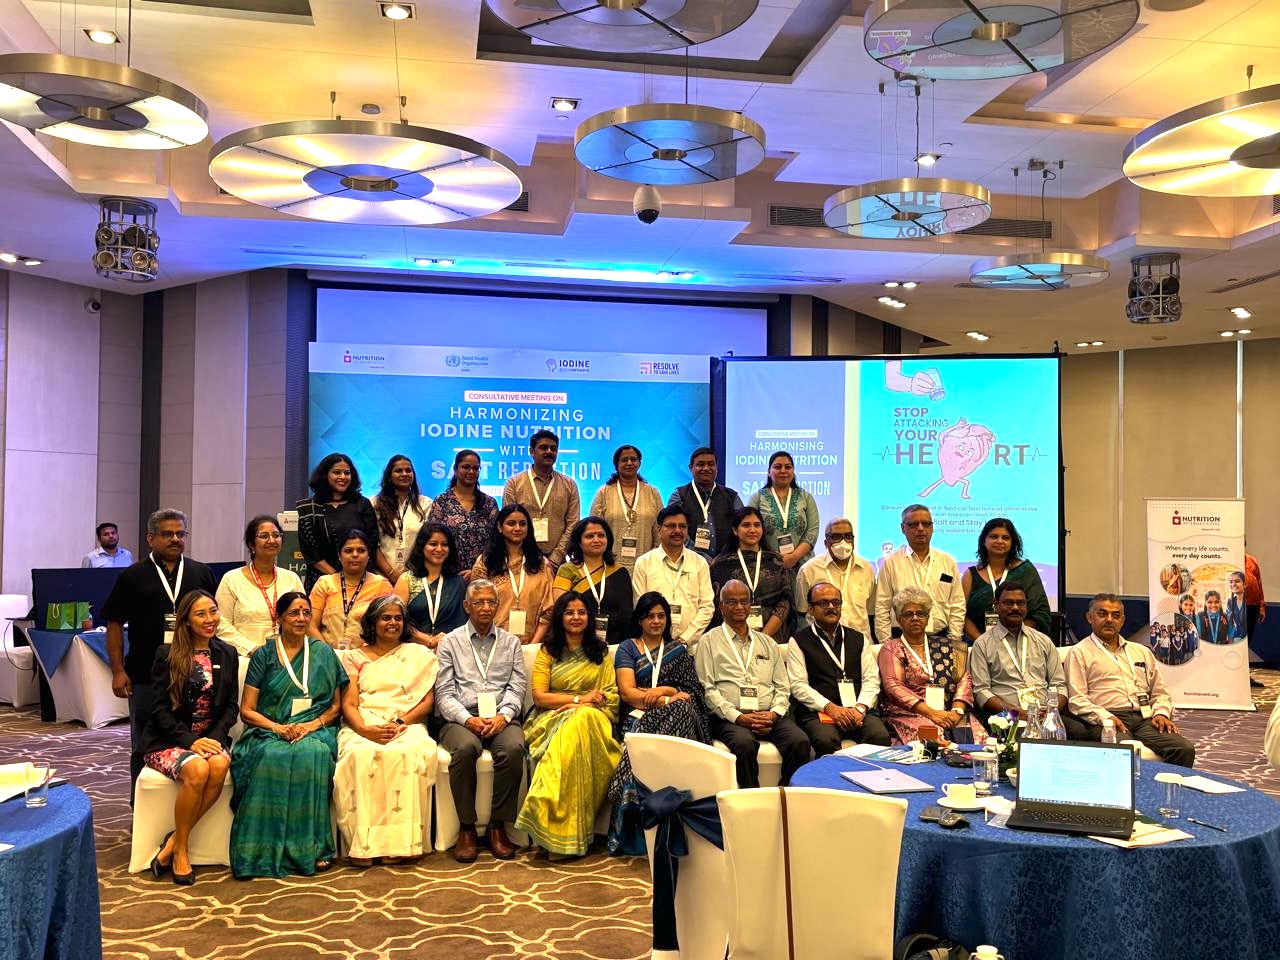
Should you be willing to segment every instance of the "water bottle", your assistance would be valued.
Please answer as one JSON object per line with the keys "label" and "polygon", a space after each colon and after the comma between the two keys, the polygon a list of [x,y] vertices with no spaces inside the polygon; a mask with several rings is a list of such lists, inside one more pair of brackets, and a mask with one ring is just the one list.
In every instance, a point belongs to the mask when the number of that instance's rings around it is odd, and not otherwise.
{"label": "water bottle", "polygon": [[1042,720],[1043,714],[1043,708],[1039,703],[1031,702],[1025,707],[1025,719],[1026,725],[1022,735],[1022,739],[1033,740],[1047,739],[1044,732]]}
{"label": "water bottle", "polygon": [[1061,718],[1058,707],[1058,687],[1049,687],[1047,705],[1041,722],[1042,734],[1042,739],[1066,741],[1067,737],[1065,726]]}
{"label": "water bottle", "polygon": [[1115,726],[1113,717],[1104,718],[1101,738],[1101,742],[1105,744],[1117,744],[1117,739]]}

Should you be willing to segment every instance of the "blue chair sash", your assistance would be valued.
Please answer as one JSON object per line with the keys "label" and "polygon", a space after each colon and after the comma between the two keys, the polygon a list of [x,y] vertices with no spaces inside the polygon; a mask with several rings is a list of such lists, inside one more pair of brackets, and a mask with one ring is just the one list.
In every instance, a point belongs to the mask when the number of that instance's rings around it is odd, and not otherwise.
{"label": "blue chair sash", "polygon": [[715,796],[694,799],[691,792],[669,786],[653,791],[637,780],[636,785],[642,804],[641,816],[644,829],[656,829],[652,852],[653,878],[653,901],[652,910],[653,950],[678,950],[675,904],[680,858],[688,855],[689,849],[686,827],[718,848],[723,849],[723,833]]}

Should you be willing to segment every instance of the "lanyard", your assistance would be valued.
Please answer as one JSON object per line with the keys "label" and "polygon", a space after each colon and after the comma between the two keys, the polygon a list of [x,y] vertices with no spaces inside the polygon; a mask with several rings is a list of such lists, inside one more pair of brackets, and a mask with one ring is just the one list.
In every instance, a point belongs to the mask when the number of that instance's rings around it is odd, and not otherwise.
{"label": "lanyard", "polygon": [[737,554],[741,570],[751,593],[752,600],[754,600],[760,577],[762,551],[757,550],[755,558],[754,573],[754,579],[747,573],[747,564],[741,549],[738,549]]}
{"label": "lanyard", "polygon": [[368,575],[367,569],[362,575],[355,587],[349,602],[348,603],[346,592],[346,581],[344,572],[338,574],[341,592],[341,596],[344,616],[344,623],[349,617],[350,613],[356,602]]}
{"label": "lanyard", "polygon": [[630,503],[627,503],[622,491],[622,484],[620,480],[615,484],[619,503],[622,508],[624,517],[628,526],[634,525],[637,516],[635,506],[638,499],[639,489],[639,482],[637,482],[636,490]]}
{"label": "lanyard", "polygon": [[662,555],[662,561],[670,587],[672,597],[676,595],[685,558],[685,553],[682,551],[679,563],[672,568],[665,553]]}
{"label": "lanyard", "polygon": [[164,590],[171,602],[172,607],[176,610],[177,598],[181,593],[184,570],[185,558],[180,558],[175,579],[175,587],[171,589],[167,578],[160,564],[156,561],[153,553],[151,558],[159,576]]}
{"label": "lanyard", "polygon": [[304,697],[309,696],[309,678],[310,642],[308,638],[304,636],[303,641],[303,653],[302,678],[300,682],[294,671],[282,643],[281,638],[277,635],[276,640],[277,653],[281,663],[284,667],[292,683],[300,689]]}
{"label": "lanyard", "polygon": [[522,556],[519,562],[518,570],[520,575],[518,583],[513,572],[508,568],[508,575],[514,596],[515,603],[518,604],[525,585],[526,579],[525,561]]}
{"label": "lanyard", "polygon": [[255,567],[250,562],[249,567],[255,583],[260,591],[267,605],[269,617],[274,624],[276,617],[277,584],[278,582],[278,571],[274,574],[271,584],[272,591],[269,598],[266,588]]}
{"label": "lanyard", "polygon": [[930,679],[930,682],[934,682],[928,639],[926,638],[924,646],[924,659],[922,660],[909,643],[903,638],[903,644],[909,654],[921,667]]}
{"label": "lanyard", "polygon": [[660,644],[656,661],[654,659],[642,639],[637,638],[637,645],[651,666],[652,670],[652,676],[650,686],[651,689],[656,688],[659,684],[660,669],[664,658],[665,644],[665,638]]}
{"label": "lanyard", "polygon": [[[814,631],[823,648],[831,659],[836,665],[839,672],[839,677],[843,678],[847,676],[847,671],[844,663],[834,650],[828,643],[824,632],[819,628]],[[837,624],[836,636],[840,637],[841,626]],[[845,651],[841,640],[841,654]]]}
{"label": "lanyard", "polygon": [[[1128,651],[1126,641],[1120,640],[1120,649],[1125,654],[1125,658],[1129,665],[1129,677],[1136,690],[1138,687],[1135,668],[1131,656]],[[1124,672],[1119,660],[1096,635],[1093,635],[1095,642],[1104,654],[1108,656],[1121,672]]]}
{"label": "lanyard", "polygon": [[1206,612],[1206,621],[1210,628],[1210,637],[1217,638],[1221,621],[1221,614],[1211,614]]}
{"label": "lanyard", "polygon": [[702,511],[705,523],[709,523],[709,506],[712,501],[716,486],[714,483],[708,494],[707,499],[704,501],[699,492],[696,482],[690,485],[694,495]]}
{"label": "lanyard", "polygon": [[[993,595],[993,605],[994,603],[994,597],[996,593],[1007,578],[1009,574],[1009,568],[1006,567],[1005,571],[998,580],[994,579],[990,581]],[[989,567],[987,568],[988,577],[991,577],[991,572]],[[932,561],[932,554],[929,555]]]}
{"label": "lanyard", "polygon": [[435,629],[436,625],[441,601],[444,579],[442,574],[436,579],[436,590],[434,598],[432,596],[429,582],[423,581],[423,591],[432,628]]}
{"label": "lanyard", "polygon": [[753,658],[755,642],[755,632],[748,629],[750,640],[745,660],[740,657],[738,649],[739,643],[736,633],[726,624],[722,624],[722,630],[725,636],[729,641],[729,645],[736,661],[749,682],[754,682],[754,677],[750,669]]}
{"label": "lanyard", "polygon": [[605,591],[605,582],[606,576],[603,565],[601,567],[602,574],[599,584],[599,591],[597,592],[595,585],[592,581],[590,571],[584,562],[582,570],[591,594],[596,600],[597,604],[597,611],[602,610]]}
{"label": "lanyard", "polygon": [[403,547],[405,542],[405,522],[410,506],[410,501],[407,496],[399,512],[398,538],[400,547]]}
{"label": "lanyard", "polygon": [[472,635],[471,650],[477,667],[481,673],[481,680],[482,688],[487,689],[488,683],[488,674],[494,658],[498,644],[496,634],[493,644],[489,653],[487,661],[482,662],[475,642],[476,636]]}
{"label": "lanyard", "polygon": [[1012,646],[1009,642],[1007,629],[1006,635],[1001,638],[1003,646],[1009,654],[1010,658],[1019,669],[1019,678],[1022,682],[1026,683],[1026,665],[1028,649],[1028,644],[1026,635],[1020,632],[1019,639],[1020,639],[1019,648],[1021,659],[1014,655]]}
{"label": "lanyard", "polygon": [[794,492],[794,488],[788,488],[785,503],[779,500],[775,492],[771,486],[769,492],[780,514],[781,520],[781,530],[787,530],[790,526],[790,506],[792,502],[792,496]]}
{"label": "lanyard", "polygon": [[545,491],[541,497],[539,497],[534,472],[530,469],[526,475],[540,517],[545,514],[545,508],[555,482],[554,472],[548,483]]}

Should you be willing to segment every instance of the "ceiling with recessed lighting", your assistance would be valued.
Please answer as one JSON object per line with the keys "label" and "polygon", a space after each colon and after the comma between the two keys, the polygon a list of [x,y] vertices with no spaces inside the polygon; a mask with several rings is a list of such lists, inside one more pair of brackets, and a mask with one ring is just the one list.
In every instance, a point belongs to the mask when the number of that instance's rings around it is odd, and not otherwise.
{"label": "ceiling with recessed lighting", "polygon": [[[186,88],[208,105],[209,137],[201,144],[170,151],[117,151],[67,142],[0,125],[0,250],[37,257],[40,275],[99,287],[91,262],[99,196],[131,196],[156,203],[164,257],[155,289],[249,269],[290,265],[404,275],[546,278],[602,285],[814,294],[967,350],[1018,351],[1104,341],[1104,349],[1212,341],[1241,325],[1228,308],[1249,307],[1251,336],[1280,336],[1268,304],[1278,299],[1280,257],[1280,223],[1269,196],[1174,197],[1132,185],[1122,169],[1128,141],[1158,120],[1246,89],[1245,67],[1253,63],[1255,88],[1280,82],[1280,4],[1270,0],[1223,0],[1166,13],[1143,6],[1134,29],[1091,58],[1027,77],[926,83],[917,99],[866,53],[861,1],[761,0],[741,27],[691,49],[687,76],[682,53],[603,54],[569,50],[511,35],[481,0],[417,3],[412,18],[392,24],[373,0],[261,0],[249,14],[206,3],[134,0],[131,36],[126,1],[0,0],[0,53],[60,53],[126,64]],[[366,103],[379,107],[381,120],[406,122],[477,142],[511,159],[527,192],[515,208],[458,223],[416,227],[315,222],[221,192],[208,171],[212,144],[249,128],[302,121],[359,120]],[[662,187],[663,215],[646,227],[632,213],[633,185],[586,172],[574,157],[574,134],[584,118],[636,104],[684,101],[751,117],[764,131],[768,151],[756,168],[732,181]],[[919,153],[937,154],[927,177],[978,184],[990,192],[991,218],[969,234],[848,238],[822,225],[824,201],[844,188],[917,175]],[[971,287],[972,265],[986,258],[1033,255],[1062,248],[1092,253],[1110,262],[1110,277],[1084,289],[1010,292]],[[1181,253],[1183,319],[1156,332],[1124,320],[1130,257],[1165,250]],[[85,30],[115,31],[121,43],[96,45]],[[555,98],[577,99],[578,110],[557,109]],[[1054,178],[1028,166],[1042,160]],[[888,292],[903,308],[878,302]],[[918,288],[884,288],[908,279]]]}

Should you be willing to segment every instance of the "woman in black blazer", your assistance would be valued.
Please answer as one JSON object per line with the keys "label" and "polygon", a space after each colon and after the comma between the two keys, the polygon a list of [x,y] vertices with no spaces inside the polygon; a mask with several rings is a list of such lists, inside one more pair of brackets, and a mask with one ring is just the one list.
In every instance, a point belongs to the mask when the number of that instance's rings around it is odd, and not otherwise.
{"label": "woman in black blazer", "polygon": [[186,594],[177,607],[172,644],[158,648],[151,679],[158,696],[142,739],[145,764],[181,785],[174,809],[174,829],[164,840],[150,867],[157,880],[171,870],[175,884],[188,885],[195,883],[188,852],[189,832],[220,796],[229,767],[230,730],[238,718],[238,656],[236,650],[216,637],[220,618],[215,598],[202,589]]}

